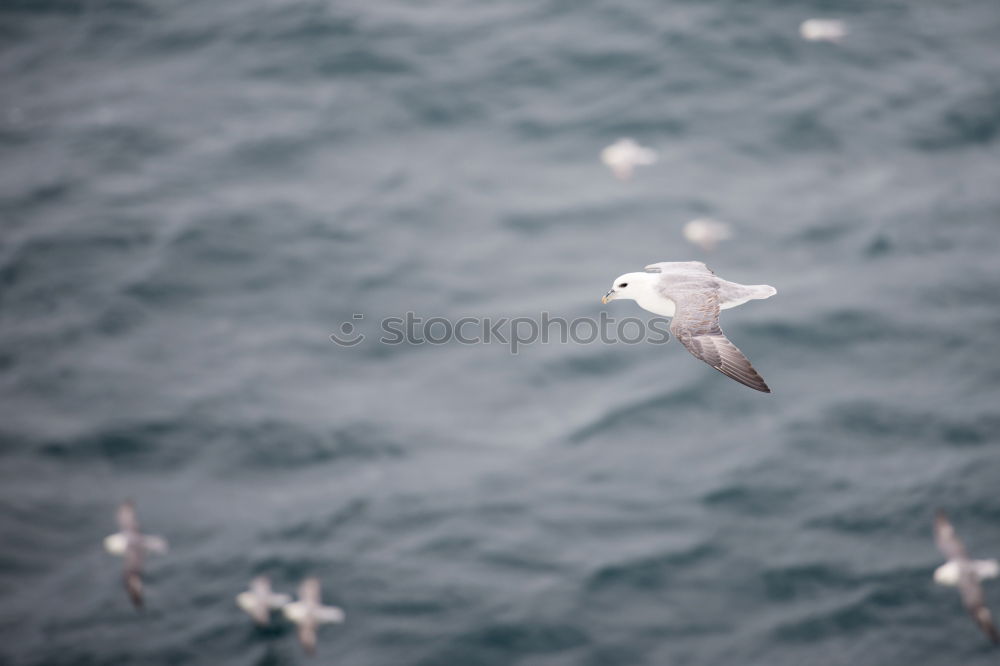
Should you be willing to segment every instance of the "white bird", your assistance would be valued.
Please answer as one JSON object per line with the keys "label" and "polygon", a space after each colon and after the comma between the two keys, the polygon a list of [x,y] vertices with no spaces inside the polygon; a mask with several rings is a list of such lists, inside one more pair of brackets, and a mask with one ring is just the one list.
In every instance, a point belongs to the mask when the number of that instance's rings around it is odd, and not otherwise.
{"label": "white bird", "polygon": [[345,619],[345,614],[341,608],[321,605],[320,586],[319,580],[315,578],[308,578],[300,584],[299,593],[299,600],[286,605],[282,608],[286,618],[298,625],[298,635],[303,647],[308,654],[314,654],[316,643],[316,632],[318,625],[326,623],[342,623]]}
{"label": "white bird", "polygon": [[735,307],[751,300],[768,298],[778,292],[774,287],[767,285],[743,285],[719,278],[702,261],[662,262],[645,266],[645,272],[627,273],[616,278],[611,288],[602,299],[602,303],[622,298],[635,300],[641,308],[661,316],[672,317],[670,332],[690,353],[732,379],[758,391],[770,393],[770,389],[743,354],[724,334],[719,323],[720,310]]}
{"label": "white bird", "polygon": [[630,179],[635,166],[653,164],[659,159],[656,151],[639,145],[632,138],[619,138],[616,142],[604,148],[601,153],[601,159],[604,164],[609,167],[617,178],[624,181]]}
{"label": "white bird", "polygon": [[282,607],[291,602],[291,597],[286,594],[277,594],[272,592],[269,579],[265,576],[257,576],[251,582],[250,589],[239,594],[236,598],[237,605],[251,616],[258,625],[265,626],[269,624],[271,611]]}
{"label": "white bird", "polygon": [[143,606],[142,566],[146,553],[167,553],[168,545],[163,537],[141,534],[133,502],[127,499],[117,510],[117,520],[120,531],[105,538],[103,547],[111,554],[124,557],[124,581],[126,589],[133,604],[137,609]]}
{"label": "white bird", "polygon": [[700,218],[689,221],[684,227],[683,234],[685,239],[707,251],[712,251],[719,242],[730,239],[732,235],[729,225],[723,222],[707,218]]}
{"label": "white bird", "polygon": [[976,623],[994,644],[1000,644],[1000,634],[994,624],[990,610],[986,605],[981,584],[981,580],[996,578],[1000,572],[1000,563],[996,559],[986,560],[970,560],[964,545],[958,537],[946,514],[939,510],[935,516],[934,530],[936,543],[939,549],[947,558],[947,562],[936,569],[933,576],[936,583],[959,588],[963,604]]}
{"label": "white bird", "polygon": [[808,41],[825,41],[833,43],[838,43],[846,37],[848,33],[847,23],[842,20],[836,19],[819,19],[815,18],[804,21],[800,26],[800,34],[802,38]]}

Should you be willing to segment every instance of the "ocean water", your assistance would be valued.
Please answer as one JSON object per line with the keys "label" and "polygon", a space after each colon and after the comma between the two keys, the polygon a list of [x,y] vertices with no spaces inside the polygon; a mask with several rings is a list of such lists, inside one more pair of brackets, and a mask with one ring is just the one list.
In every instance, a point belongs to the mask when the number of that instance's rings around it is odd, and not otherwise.
{"label": "ocean water", "polygon": [[[321,629],[317,663],[400,666],[994,664],[998,656],[963,611],[956,591],[933,586],[932,511],[945,507],[974,555],[1000,556],[1000,261],[1000,8],[991,0],[846,2],[377,0],[3,0],[0,8],[0,664],[292,664],[306,661],[288,625],[257,631],[232,602],[254,574],[267,574],[283,592],[309,574],[322,578],[325,599],[346,609],[347,623]],[[772,396],[752,392],[695,361],[678,344],[532,344],[514,354],[503,344],[384,345],[377,340],[384,316],[597,318],[641,315],[634,302],[599,303],[614,276],[656,261],[702,259],[727,280],[776,285],[778,295],[724,312],[723,325],[773,388]],[[171,553],[147,562],[147,610],[134,612],[120,583],[120,563],[100,550],[120,500],[134,497],[145,529],[170,538]],[[601,147],[629,135],[662,155],[628,182],[616,182],[597,159]],[[738,236],[708,255],[684,242],[682,224],[704,215],[730,221]],[[797,25],[814,16],[844,18],[852,33],[841,45],[803,42]],[[351,348],[329,340],[347,321],[369,337]],[[1000,612],[1000,586],[986,587],[987,598]]]}

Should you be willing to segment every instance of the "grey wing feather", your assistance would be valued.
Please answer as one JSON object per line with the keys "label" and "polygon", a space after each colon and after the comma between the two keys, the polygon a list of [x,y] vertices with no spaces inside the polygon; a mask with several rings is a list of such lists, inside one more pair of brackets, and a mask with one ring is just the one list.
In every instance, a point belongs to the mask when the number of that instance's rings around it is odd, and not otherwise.
{"label": "grey wing feather", "polygon": [[125,586],[132,604],[137,610],[142,609],[144,604],[143,599],[143,585],[141,576],[138,572],[126,571],[124,577]]}
{"label": "grey wing feather", "polygon": [[150,535],[142,535],[141,540],[143,549],[149,552],[163,554],[168,551],[168,544],[166,540],[160,536]]}
{"label": "grey wing feather", "polygon": [[665,284],[660,291],[675,303],[676,309],[670,328],[672,335],[694,356],[735,381],[761,392],[770,393],[770,389],[745,356],[724,334],[719,324],[720,309],[718,287],[715,281],[704,280]]}
{"label": "grey wing feather", "polygon": [[320,584],[318,579],[314,578],[308,578],[301,583],[299,593],[300,600],[310,604],[320,604]]}
{"label": "grey wing feather", "polygon": [[660,262],[648,265],[644,267],[644,271],[650,273],[684,273],[690,275],[714,276],[716,274],[702,262],[698,261],[691,261],[687,262]]}
{"label": "grey wing feather", "polygon": [[963,604],[974,620],[995,645],[1000,643],[1000,634],[993,622],[992,615],[989,609],[986,605],[981,584],[972,569],[966,568],[963,572],[959,581],[959,586]]}
{"label": "grey wing feather", "polygon": [[958,538],[950,521],[944,512],[939,510],[936,514],[935,518],[934,527],[935,541],[940,551],[950,560],[954,559],[959,560],[967,559],[968,557],[965,547],[961,540]]}
{"label": "grey wing feather", "polygon": [[315,654],[317,638],[316,633],[316,628],[314,624],[310,622],[299,624],[298,631],[299,639],[306,653],[310,655]]}
{"label": "grey wing feather", "polygon": [[133,604],[137,609],[143,607],[143,589],[141,572],[143,561],[142,550],[139,548],[131,547],[126,550],[124,557],[124,569],[123,573],[126,589]]}
{"label": "grey wing feather", "polygon": [[133,501],[127,500],[120,505],[117,512],[117,521],[122,532],[131,532],[138,531],[138,523]]}
{"label": "grey wing feather", "polygon": [[126,572],[130,572],[141,573],[144,559],[142,548],[130,547],[125,550],[123,567]]}
{"label": "grey wing feather", "polygon": [[265,576],[258,576],[252,579],[250,587],[251,591],[258,597],[265,598],[269,596],[271,592],[271,587],[269,579]]}

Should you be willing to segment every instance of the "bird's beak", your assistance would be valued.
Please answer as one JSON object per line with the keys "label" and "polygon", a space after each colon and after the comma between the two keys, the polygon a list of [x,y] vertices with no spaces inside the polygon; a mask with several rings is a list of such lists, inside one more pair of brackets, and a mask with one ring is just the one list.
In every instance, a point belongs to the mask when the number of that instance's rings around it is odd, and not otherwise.
{"label": "bird's beak", "polygon": [[602,298],[602,304],[607,304],[609,301],[614,300],[615,293],[616,293],[614,289],[610,289]]}

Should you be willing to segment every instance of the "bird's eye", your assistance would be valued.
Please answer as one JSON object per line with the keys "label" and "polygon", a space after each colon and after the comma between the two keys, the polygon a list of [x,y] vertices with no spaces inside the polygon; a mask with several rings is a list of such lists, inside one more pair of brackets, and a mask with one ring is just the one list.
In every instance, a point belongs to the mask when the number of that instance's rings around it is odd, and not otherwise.
{"label": "bird's eye", "polygon": [[623,283],[618,284],[619,289],[620,288],[624,288],[628,286],[628,283],[623,282]]}

